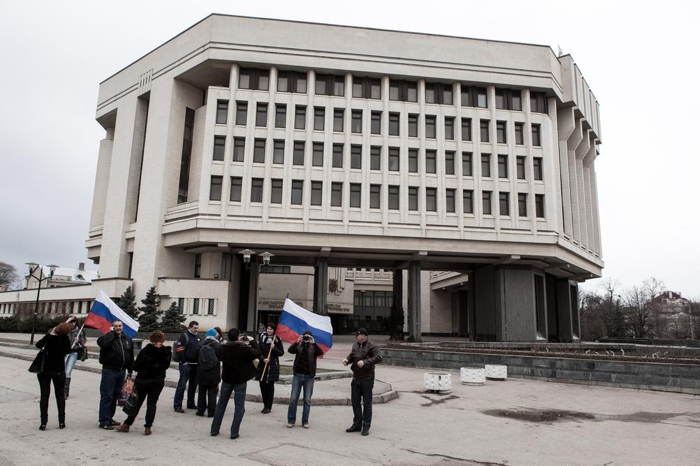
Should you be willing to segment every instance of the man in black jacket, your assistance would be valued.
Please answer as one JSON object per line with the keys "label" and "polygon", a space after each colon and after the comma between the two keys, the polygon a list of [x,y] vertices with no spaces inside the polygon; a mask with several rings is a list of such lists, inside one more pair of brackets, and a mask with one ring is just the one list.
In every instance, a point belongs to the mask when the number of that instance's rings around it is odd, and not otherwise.
{"label": "man in black jacket", "polygon": [[316,359],[324,353],[316,343],[310,331],[305,331],[299,339],[289,347],[288,352],[295,355],[293,367],[293,374],[292,385],[288,410],[288,428],[294,427],[296,419],[297,406],[302,388],[304,392],[302,419],[302,428],[309,428],[309,419],[314,380],[316,372]]}
{"label": "man in black jacket", "polygon": [[222,366],[222,383],[219,398],[214,415],[210,432],[212,436],[217,436],[232,392],[234,396],[235,409],[230,434],[231,439],[239,438],[239,430],[245,411],[245,400],[247,381],[255,377],[256,371],[254,360],[261,358],[261,353],[254,339],[245,335],[240,335],[239,330],[234,328],[228,331],[228,342],[221,346],[220,354]]}
{"label": "man in black jacket", "polygon": [[201,340],[198,334],[199,325],[197,321],[191,321],[188,325],[187,331],[182,334],[176,343],[174,348],[175,360],[179,362],[179,378],[174,397],[174,411],[180,413],[184,413],[182,406],[185,390],[187,389],[187,409],[196,409],[196,402],[195,397],[197,386],[197,375],[199,351],[201,343]]}
{"label": "man in black jacket", "polygon": [[99,427],[108,430],[112,430],[114,426],[120,424],[113,419],[116,409],[117,401],[120,395],[125,376],[125,371],[132,372],[133,362],[133,341],[123,333],[123,325],[121,321],[113,321],[112,330],[98,338],[97,343],[100,348],[99,361],[102,365],[100,388],[99,421]]}
{"label": "man in black jacket", "polygon": [[345,432],[361,432],[363,436],[368,436],[372,418],[372,394],[375,372],[375,365],[382,361],[378,347],[372,343],[368,341],[367,329],[361,328],[356,331],[356,341],[353,345],[351,352],[342,363],[346,365],[351,364],[351,369],[353,373],[353,378],[351,384],[351,398],[354,416],[352,425]]}

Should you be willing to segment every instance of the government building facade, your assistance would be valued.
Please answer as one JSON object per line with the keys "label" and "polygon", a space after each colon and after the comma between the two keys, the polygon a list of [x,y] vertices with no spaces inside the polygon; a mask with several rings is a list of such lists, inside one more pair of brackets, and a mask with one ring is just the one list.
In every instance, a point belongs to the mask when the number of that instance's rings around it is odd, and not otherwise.
{"label": "government building facade", "polygon": [[[480,341],[577,341],[579,333],[578,283],[601,275],[602,262],[595,166],[601,138],[598,102],[570,55],[557,56],[548,46],[213,14],[101,82],[96,117],[106,134],[100,141],[90,227],[86,243],[89,258],[99,265],[99,279],[78,290],[75,299],[88,300],[101,289],[116,297],[130,284],[140,298],[153,285],[166,303],[178,301],[184,313],[207,325],[250,329],[277,316],[285,296],[310,309],[331,316],[337,331],[348,331],[359,325],[386,332],[392,305],[405,311],[404,331],[415,341],[425,333],[457,335]],[[14,307],[25,300],[17,291]]]}

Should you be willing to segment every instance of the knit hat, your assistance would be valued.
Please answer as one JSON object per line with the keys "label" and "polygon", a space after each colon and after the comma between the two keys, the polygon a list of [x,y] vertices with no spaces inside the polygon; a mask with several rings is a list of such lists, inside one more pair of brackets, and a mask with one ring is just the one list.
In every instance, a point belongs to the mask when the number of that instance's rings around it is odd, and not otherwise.
{"label": "knit hat", "polygon": [[210,329],[206,331],[205,336],[207,337],[211,336],[212,337],[218,337],[219,333],[218,332],[215,328],[210,328]]}
{"label": "knit hat", "polygon": [[356,330],[355,335],[361,335],[368,336],[368,333],[366,329],[364,328],[360,328]]}

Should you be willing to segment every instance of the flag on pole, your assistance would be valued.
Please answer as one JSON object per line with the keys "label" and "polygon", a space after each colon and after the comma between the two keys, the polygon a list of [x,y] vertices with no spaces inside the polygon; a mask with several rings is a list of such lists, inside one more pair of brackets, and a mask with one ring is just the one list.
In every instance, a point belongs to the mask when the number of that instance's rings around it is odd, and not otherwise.
{"label": "flag on pole", "polygon": [[94,328],[100,331],[104,334],[109,332],[113,322],[118,320],[122,322],[124,334],[131,338],[135,337],[139,328],[139,323],[132,318],[118,306],[101,290],[94,302],[86,320],[84,326]]}
{"label": "flag on pole", "polygon": [[315,341],[324,353],[328,352],[332,346],[332,338],[333,332],[330,317],[318,315],[303,308],[287,298],[285,300],[283,309],[277,327],[276,333],[279,338],[288,343],[292,343],[297,341],[298,337],[308,330],[313,336]]}

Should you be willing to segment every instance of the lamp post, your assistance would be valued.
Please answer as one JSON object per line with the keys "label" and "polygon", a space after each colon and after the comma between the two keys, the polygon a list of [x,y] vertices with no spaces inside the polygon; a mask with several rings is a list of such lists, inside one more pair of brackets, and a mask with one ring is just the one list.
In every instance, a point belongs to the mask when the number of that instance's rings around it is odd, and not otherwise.
{"label": "lamp post", "polygon": [[[56,265],[49,265],[50,273],[48,277],[45,276],[43,272],[43,266],[34,262],[25,263],[29,269],[27,280],[27,286],[29,283],[29,279],[33,278],[38,281],[38,286],[34,309],[32,317],[32,329],[30,341],[30,344],[34,345],[36,318],[38,314],[38,308],[41,288],[43,280],[51,279],[52,278],[57,267]],[[38,271],[38,276],[34,274]]]}

